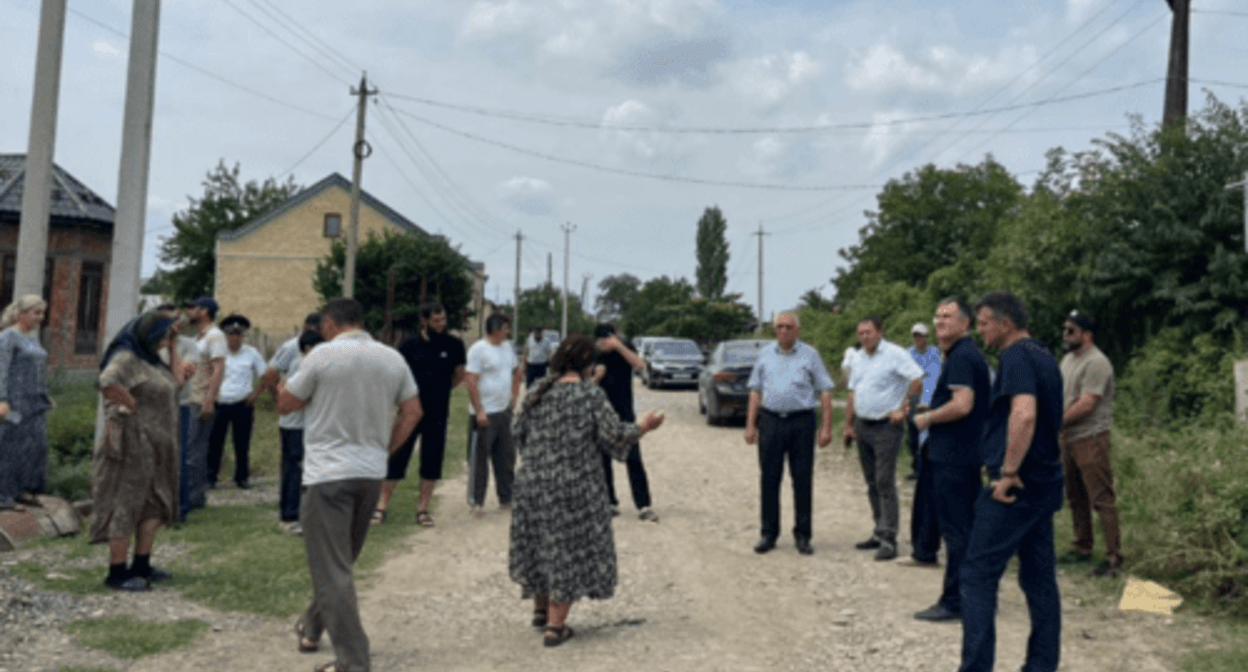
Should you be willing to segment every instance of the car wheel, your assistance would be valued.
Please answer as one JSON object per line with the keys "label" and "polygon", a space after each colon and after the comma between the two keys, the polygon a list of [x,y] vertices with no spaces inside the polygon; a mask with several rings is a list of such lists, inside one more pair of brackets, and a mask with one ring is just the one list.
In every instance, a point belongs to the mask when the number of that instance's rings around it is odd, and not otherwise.
{"label": "car wheel", "polygon": [[722,420],[720,416],[720,411],[717,396],[712,390],[707,394],[706,411],[707,423],[711,426],[717,426],[721,424]]}

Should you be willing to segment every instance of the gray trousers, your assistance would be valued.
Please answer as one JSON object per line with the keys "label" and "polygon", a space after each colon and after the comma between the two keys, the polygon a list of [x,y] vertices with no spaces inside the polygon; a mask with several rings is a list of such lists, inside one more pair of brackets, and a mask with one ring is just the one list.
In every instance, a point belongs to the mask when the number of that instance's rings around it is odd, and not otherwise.
{"label": "gray trousers", "polygon": [[350,479],[313,485],[304,488],[301,500],[301,519],[308,563],[313,586],[313,599],[301,619],[305,636],[318,641],[326,630],[330,634],[339,672],[367,672],[369,668],[369,641],[361,623],[353,575],[353,566],[364,545],[372,514],[379,498],[382,480]]}
{"label": "gray trousers", "polygon": [[512,411],[505,410],[498,413],[488,414],[486,427],[477,427],[474,416],[469,416],[470,423],[468,465],[468,505],[473,506],[483,506],[489,477],[489,465],[493,465],[497,498],[501,506],[511,504],[517,454],[512,435]]}
{"label": "gray trousers", "polygon": [[899,527],[899,499],[896,484],[896,464],[902,441],[904,425],[894,425],[887,422],[871,424],[856,418],[854,424],[860,459],[874,521],[874,535],[877,539],[890,541],[895,544]]}

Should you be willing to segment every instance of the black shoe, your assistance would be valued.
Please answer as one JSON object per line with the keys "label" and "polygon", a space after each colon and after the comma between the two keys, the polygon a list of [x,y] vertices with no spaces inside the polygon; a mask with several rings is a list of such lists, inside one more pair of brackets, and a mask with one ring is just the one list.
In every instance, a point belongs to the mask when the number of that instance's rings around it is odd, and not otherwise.
{"label": "black shoe", "polygon": [[874,559],[877,561],[883,561],[892,560],[897,557],[897,549],[895,543],[888,541],[878,542],[878,548],[875,554]]}
{"label": "black shoe", "polygon": [[1088,575],[1093,578],[1110,577],[1117,577],[1121,574],[1122,558],[1115,558],[1113,559],[1105,560],[1089,571]]}
{"label": "black shoe", "polygon": [[880,548],[881,542],[877,537],[873,536],[872,537],[864,541],[855,544],[855,548],[859,550],[872,550]]}
{"label": "black shoe", "polygon": [[796,538],[796,547],[799,553],[803,555],[814,555],[814,549],[809,539],[805,538]]}
{"label": "black shoe", "polygon": [[759,554],[763,554],[773,550],[776,546],[776,540],[774,539],[763,537],[759,541],[754,547],[754,551]]}
{"label": "black shoe", "polygon": [[1058,556],[1056,560],[1058,564],[1070,564],[1088,562],[1092,559],[1092,555],[1089,553],[1087,554],[1072,550],[1060,556]]}
{"label": "black shoe", "polygon": [[141,592],[149,590],[150,584],[148,580],[141,577],[128,577],[124,579],[110,580],[106,578],[104,582],[107,586],[116,590],[130,592]]}
{"label": "black shoe", "polygon": [[938,603],[929,608],[914,614],[914,618],[918,620],[932,622],[940,622],[960,620],[960,613],[950,610]]}

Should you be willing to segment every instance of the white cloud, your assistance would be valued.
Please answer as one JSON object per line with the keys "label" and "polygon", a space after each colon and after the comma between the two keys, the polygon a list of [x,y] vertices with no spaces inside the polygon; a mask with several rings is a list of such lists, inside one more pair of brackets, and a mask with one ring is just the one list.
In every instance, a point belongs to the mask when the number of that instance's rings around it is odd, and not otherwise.
{"label": "white cloud", "polygon": [[906,123],[898,124],[892,122],[912,116],[912,113],[899,111],[874,112],[872,120],[873,124],[870,130],[863,138],[861,144],[862,148],[869,157],[869,167],[873,170],[878,168],[899,148],[907,141],[907,132],[918,128],[923,124],[917,123]]}
{"label": "white cloud", "polygon": [[766,106],[774,105],[782,100],[798,87],[815,80],[822,71],[822,66],[811,56],[804,51],[770,54],[743,61],[724,67],[726,77],[743,97]]}
{"label": "white cloud", "polygon": [[502,200],[520,212],[535,216],[548,215],[554,212],[554,194],[553,187],[546,181],[538,178],[523,176],[517,176],[505,181],[497,187]]}
{"label": "white cloud", "polygon": [[846,83],[854,90],[875,93],[902,91],[929,93],[937,92],[958,95],[976,91],[1003,82],[1023,70],[1037,58],[1034,48],[1029,45],[1018,46],[1008,45],[995,55],[964,54],[955,47],[946,45],[936,45],[912,55],[904,53],[887,41],[882,41],[848,59],[845,68]]}
{"label": "white cloud", "polygon": [[1082,22],[1092,15],[1094,9],[1108,0],[1067,0],[1066,15],[1067,21],[1072,24]]}
{"label": "white cloud", "polygon": [[738,168],[744,173],[757,179],[771,181],[792,182],[818,167],[820,160],[818,147],[806,138],[780,137],[768,135],[757,140],[751,144],[749,152],[738,160]]}
{"label": "white cloud", "polygon": [[120,56],[122,51],[102,40],[100,40],[95,42],[92,46],[93,51],[97,53],[109,56]]}
{"label": "white cloud", "polygon": [[500,35],[518,32],[526,28],[533,13],[532,8],[519,0],[510,0],[499,3],[480,1],[473,4],[465,17],[462,32],[464,36],[476,39],[489,39]]}
{"label": "white cloud", "polygon": [[[622,163],[662,172],[683,172],[700,144],[699,140],[691,136],[666,133],[653,129],[671,124],[679,114],[673,109],[658,109],[636,99],[629,99],[607,109],[603,114],[602,123],[605,127],[600,133],[600,141],[604,143],[616,163]],[[646,127],[637,130],[618,127]]]}

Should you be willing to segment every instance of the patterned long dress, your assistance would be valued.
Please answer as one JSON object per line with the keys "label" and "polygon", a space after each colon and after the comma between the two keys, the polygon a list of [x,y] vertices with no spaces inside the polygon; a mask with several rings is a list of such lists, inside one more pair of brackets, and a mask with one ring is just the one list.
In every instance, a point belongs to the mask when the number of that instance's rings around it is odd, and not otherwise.
{"label": "patterned long dress", "polygon": [[47,354],[36,336],[27,336],[14,327],[0,331],[0,400],[8,403],[10,407],[9,418],[0,422],[0,504],[11,504],[13,500],[24,492],[41,493],[46,486],[47,461],[46,414],[51,404],[46,382]]}
{"label": "patterned long dress", "polygon": [[604,451],[622,462],[641,436],[637,425],[621,422],[600,387],[588,381],[579,383],[554,383],[537,405],[523,412],[516,420],[514,434],[522,460],[515,482],[515,509],[512,516],[510,542],[510,577],[522,587],[523,598],[548,593],[552,602],[568,604],[583,597],[602,599],[612,598],[617,581],[617,567],[606,484],[600,456]]}
{"label": "patterned long dress", "polygon": [[128,390],[138,404],[134,414],[104,399],[105,429],[101,442],[96,445],[93,457],[92,497],[95,507],[91,522],[90,541],[103,544],[111,539],[133,537],[142,521],[156,519],[163,525],[173,524],[178,511],[179,446],[178,441],[179,422],[175,380],[168,368],[152,365],[125,349],[113,356],[99,378],[100,387],[118,385]]}

